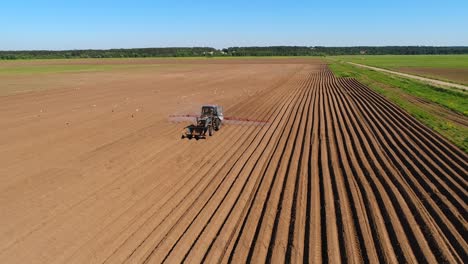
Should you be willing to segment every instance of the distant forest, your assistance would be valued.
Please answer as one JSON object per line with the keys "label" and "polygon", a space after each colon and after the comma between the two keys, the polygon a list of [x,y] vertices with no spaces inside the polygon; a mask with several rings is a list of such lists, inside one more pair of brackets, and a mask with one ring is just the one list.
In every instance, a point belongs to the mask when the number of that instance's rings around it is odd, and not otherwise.
{"label": "distant forest", "polygon": [[0,51],[0,60],[30,59],[46,59],[69,58],[128,58],[151,57],[208,57],[231,56],[318,56],[341,55],[412,55],[435,54],[468,54],[468,47],[464,46],[441,47],[425,46],[391,46],[375,47],[367,46],[345,47],[322,47],[318,46],[314,47],[298,46],[272,46],[268,47],[232,47],[224,49],[218,49],[207,47],[190,47],[156,48],[120,49],[96,50],[66,50],[60,51],[42,50],[20,51]]}

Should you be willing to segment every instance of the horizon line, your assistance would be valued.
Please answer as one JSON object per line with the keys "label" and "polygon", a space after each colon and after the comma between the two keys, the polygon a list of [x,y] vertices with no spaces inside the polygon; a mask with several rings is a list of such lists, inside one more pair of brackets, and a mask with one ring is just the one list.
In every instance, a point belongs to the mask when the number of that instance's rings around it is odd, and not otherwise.
{"label": "horizon line", "polygon": [[394,47],[421,47],[450,48],[468,48],[468,45],[404,45],[363,45],[341,46],[329,46],[319,45],[315,46],[285,45],[254,45],[252,46],[233,46],[220,48],[216,48],[208,46],[159,46],[145,47],[123,48],[87,48],[65,49],[23,49],[19,50],[11,49],[0,50],[0,52],[10,52],[33,51],[85,51],[94,50],[98,51],[113,50],[121,50],[144,49],[157,49],[180,48],[205,48],[214,49],[220,51],[224,49],[235,48],[260,48],[283,47],[291,47],[314,48],[371,48]]}

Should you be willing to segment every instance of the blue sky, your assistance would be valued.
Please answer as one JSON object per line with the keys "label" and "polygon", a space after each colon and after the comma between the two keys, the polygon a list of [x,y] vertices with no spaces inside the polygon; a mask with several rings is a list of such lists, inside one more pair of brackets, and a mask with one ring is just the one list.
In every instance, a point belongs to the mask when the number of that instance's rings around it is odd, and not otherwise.
{"label": "blue sky", "polygon": [[170,1],[123,1],[117,0],[87,1],[37,1],[5,0],[0,3],[0,50],[49,49],[54,50],[95,48],[93,49],[181,46],[208,46],[219,48],[237,46],[297,45],[314,46],[399,45],[468,45],[468,1],[455,0],[435,1],[430,0],[356,1],[267,1],[260,0],[240,1],[188,1],[184,0]]}

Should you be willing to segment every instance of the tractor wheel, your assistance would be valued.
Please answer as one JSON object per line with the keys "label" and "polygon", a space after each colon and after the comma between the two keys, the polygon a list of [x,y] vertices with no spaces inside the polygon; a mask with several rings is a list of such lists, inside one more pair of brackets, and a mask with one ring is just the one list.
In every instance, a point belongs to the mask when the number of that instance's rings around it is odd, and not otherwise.
{"label": "tractor wheel", "polygon": [[209,126],[208,129],[209,136],[212,136],[213,132],[213,130],[212,126]]}
{"label": "tractor wheel", "polygon": [[215,122],[214,130],[217,131],[218,131],[221,125],[221,123],[219,119],[216,119]]}

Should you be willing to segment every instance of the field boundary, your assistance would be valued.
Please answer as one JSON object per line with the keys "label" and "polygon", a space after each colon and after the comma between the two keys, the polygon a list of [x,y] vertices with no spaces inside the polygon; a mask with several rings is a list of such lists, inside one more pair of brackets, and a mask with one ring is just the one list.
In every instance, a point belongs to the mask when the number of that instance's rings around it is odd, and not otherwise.
{"label": "field boundary", "polygon": [[444,88],[448,87],[453,88],[462,89],[460,90],[468,91],[468,86],[443,81],[424,77],[419,76],[410,74],[393,71],[377,67],[360,64],[351,62],[346,62],[349,64],[356,66],[370,69],[378,71],[396,75],[420,81],[433,85]]}

